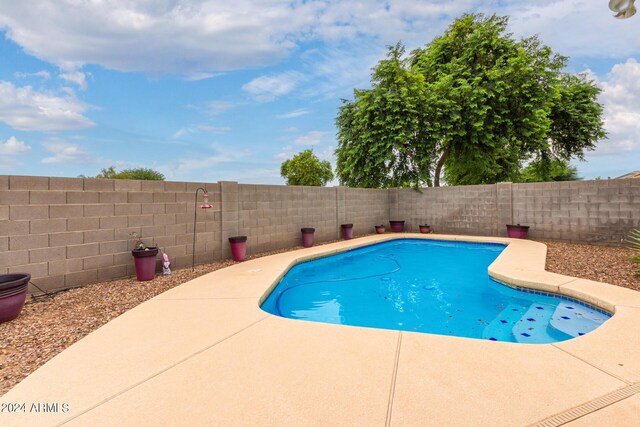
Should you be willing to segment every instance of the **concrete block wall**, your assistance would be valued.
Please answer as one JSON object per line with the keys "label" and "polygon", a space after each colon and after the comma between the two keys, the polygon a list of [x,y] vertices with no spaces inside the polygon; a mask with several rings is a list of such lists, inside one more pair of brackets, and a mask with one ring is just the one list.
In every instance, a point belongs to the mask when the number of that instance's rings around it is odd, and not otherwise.
{"label": "concrete block wall", "polygon": [[634,228],[640,228],[640,179],[623,179],[619,180],[605,180],[526,184],[512,184],[513,208],[513,222],[529,225],[531,238],[552,239],[596,243],[613,243],[618,244],[625,239],[629,231]]}
{"label": "concrete block wall", "polygon": [[496,235],[498,231],[497,185],[480,185],[478,186],[465,186],[430,188],[425,188],[419,191],[408,189],[398,189],[390,190],[391,215],[394,220],[405,220],[405,230],[418,232],[418,224],[429,223],[437,233],[476,235]]}
{"label": "concrete block wall", "polygon": [[208,186],[214,209],[198,211],[196,257],[197,262],[211,261],[216,257],[221,258],[220,191],[218,183],[208,184],[148,181],[60,178],[17,176],[0,176],[0,273],[25,271],[31,273],[33,282],[46,291],[135,275],[132,253],[133,241],[130,236],[134,231],[149,245],[158,245],[171,255],[174,267],[191,265],[192,249],[195,189],[201,186]]}
{"label": "concrete block wall", "polygon": [[[31,272],[34,283],[44,289],[58,289],[134,275],[131,233],[136,232],[148,243],[163,247],[172,258],[174,268],[192,265],[194,213],[197,217],[195,255],[196,264],[230,258],[229,236],[248,235],[248,254],[300,245],[300,227],[315,227],[316,242],[340,239],[340,224],[353,223],[355,236],[373,233],[373,226],[393,219],[406,220],[406,231],[418,231],[418,224],[429,222],[437,233],[480,235],[506,235],[506,223],[519,223],[530,226],[530,237],[588,242],[619,243],[631,229],[640,227],[640,179],[524,184],[503,183],[492,185],[426,188],[419,192],[408,189],[367,189],[256,185],[239,184],[235,182],[201,183],[7,176],[0,176],[0,274],[21,271]],[[197,188],[206,188],[214,208],[204,210],[193,207]],[[198,206],[202,195],[198,192]]]}
{"label": "concrete block wall", "polygon": [[336,210],[336,188],[293,186],[259,185],[239,184],[238,189],[238,209],[239,215],[238,234],[248,236],[247,251],[250,254],[301,245],[301,228],[306,227],[315,228],[315,240],[319,242],[337,239]]}

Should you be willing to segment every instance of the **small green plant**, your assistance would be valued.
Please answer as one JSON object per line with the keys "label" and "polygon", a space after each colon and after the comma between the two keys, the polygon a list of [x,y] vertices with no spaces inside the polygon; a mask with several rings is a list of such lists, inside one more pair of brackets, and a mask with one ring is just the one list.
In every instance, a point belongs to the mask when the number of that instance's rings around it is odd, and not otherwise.
{"label": "small green plant", "polygon": [[143,242],[141,237],[135,232],[131,232],[130,235],[131,238],[134,242],[134,250],[148,250],[148,246]]}
{"label": "small green plant", "polygon": [[[636,252],[635,256],[630,257],[630,261],[637,264],[640,264],[640,229],[633,229],[629,234],[626,240],[629,247]],[[640,265],[637,274],[640,275]]]}

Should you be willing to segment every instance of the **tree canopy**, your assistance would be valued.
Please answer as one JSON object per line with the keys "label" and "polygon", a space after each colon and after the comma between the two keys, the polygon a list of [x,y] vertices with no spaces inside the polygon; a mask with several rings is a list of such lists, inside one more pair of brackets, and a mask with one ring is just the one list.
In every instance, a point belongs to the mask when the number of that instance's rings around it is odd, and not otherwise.
{"label": "tree canopy", "polygon": [[286,178],[286,185],[323,186],[334,178],[331,165],[328,161],[320,161],[316,155],[314,155],[312,150],[308,149],[297,154],[291,159],[284,161],[281,166],[281,176]]}
{"label": "tree canopy", "polygon": [[152,169],[148,168],[134,168],[124,169],[118,173],[113,165],[109,167],[101,170],[101,172],[94,178],[113,179],[121,179],[144,180],[151,180],[164,181],[165,178],[163,174]]}
{"label": "tree canopy", "polygon": [[535,36],[516,41],[507,31],[508,17],[476,15],[464,15],[452,23],[443,35],[407,56],[401,42],[389,48],[388,55],[373,69],[371,90],[354,90],[354,101],[344,100],[336,120],[338,129],[337,174],[342,184],[355,187],[438,186],[442,177],[451,185],[491,183],[517,179],[524,164],[532,161],[547,165],[556,160],[567,162],[573,157],[582,158],[586,150],[594,149],[596,141],[604,137],[601,106],[595,101],[600,90],[583,76],[570,75],[563,72],[567,58],[554,53]]}

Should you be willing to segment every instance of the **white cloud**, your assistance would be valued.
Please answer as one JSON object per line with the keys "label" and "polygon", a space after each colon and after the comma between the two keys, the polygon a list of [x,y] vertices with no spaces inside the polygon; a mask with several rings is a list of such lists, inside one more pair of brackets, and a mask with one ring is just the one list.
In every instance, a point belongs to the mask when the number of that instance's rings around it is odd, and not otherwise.
{"label": "white cloud", "polygon": [[64,97],[48,92],[41,92],[34,90],[31,86],[17,87],[10,82],[0,81],[0,120],[17,130],[28,131],[52,131],[88,128],[94,126],[94,122],[83,115],[87,107],[68,91]]}
{"label": "white cloud", "polygon": [[7,156],[14,156],[27,154],[31,152],[31,147],[22,141],[18,140],[15,136],[10,136],[7,141],[3,143],[0,139],[0,155]]}
{"label": "white cloud", "polygon": [[246,149],[229,149],[215,144],[211,146],[211,152],[205,152],[198,156],[191,156],[187,158],[180,159],[167,165],[161,165],[157,168],[168,177],[173,178],[178,178],[191,175],[194,171],[209,169],[222,164],[232,163],[251,155],[250,151]]}
{"label": "white cloud", "polygon": [[253,79],[241,88],[251,95],[255,100],[263,102],[270,101],[282,96],[288,94],[304,79],[304,75],[295,71],[289,71],[278,75],[268,76],[263,76]]}
{"label": "white cloud", "polygon": [[184,79],[187,81],[199,81],[221,76],[223,73],[198,72],[190,72],[185,75]]}
{"label": "white cloud", "polygon": [[608,139],[599,143],[593,155],[617,154],[624,152],[640,149],[640,64],[634,59],[629,59],[624,63],[616,64],[605,79],[601,79],[599,85],[602,89],[599,100],[604,106],[604,123],[605,129],[608,133]]}
{"label": "white cloud", "polygon": [[278,118],[283,118],[287,119],[288,118],[294,118],[311,113],[311,111],[305,108],[300,108],[302,109],[298,109],[282,114],[275,116]]}
{"label": "white cloud", "polygon": [[197,125],[191,127],[183,128],[179,130],[172,135],[172,138],[176,139],[191,134],[196,134],[202,132],[214,133],[218,134],[227,133],[233,129],[230,127],[217,126],[205,125]]}
{"label": "white cloud", "polygon": [[237,105],[236,103],[225,101],[215,100],[208,103],[206,108],[208,113],[214,115],[222,114],[226,111],[236,107]]}
{"label": "white cloud", "polygon": [[87,151],[83,148],[75,144],[69,143],[65,141],[57,139],[51,139],[53,140],[43,142],[42,145],[45,150],[53,154],[52,156],[43,158],[41,162],[45,164],[56,164],[79,163],[94,163]]}
{"label": "white cloud", "polygon": [[18,78],[23,78],[38,77],[45,81],[50,79],[51,76],[49,72],[43,70],[34,73],[30,73],[18,72],[14,73],[14,77],[20,79]]}
{"label": "white cloud", "polygon": [[59,77],[64,80],[73,83],[77,84],[82,91],[86,90],[88,86],[87,84],[86,77],[85,73],[78,71],[70,71],[68,72],[60,73]]}
{"label": "white cloud", "polygon": [[296,138],[293,142],[296,145],[318,145],[322,143],[322,139],[328,132],[316,131],[310,131]]}

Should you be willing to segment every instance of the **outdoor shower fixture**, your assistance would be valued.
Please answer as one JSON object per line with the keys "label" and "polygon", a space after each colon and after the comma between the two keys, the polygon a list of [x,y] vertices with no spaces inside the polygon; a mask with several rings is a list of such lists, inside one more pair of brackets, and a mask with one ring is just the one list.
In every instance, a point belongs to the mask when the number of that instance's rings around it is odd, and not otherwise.
{"label": "outdoor shower fixture", "polygon": [[609,0],[609,8],[614,12],[616,12],[615,18],[622,19],[629,18],[636,14],[636,9],[634,5],[635,0]]}
{"label": "outdoor shower fixture", "polygon": [[198,193],[201,189],[203,193],[203,198],[202,202],[200,206],[201,209],[208,209],[213,207],[209,202],[209,196],[207,190],[203,188],[199,187],[195,192],[194,213],[193,241],[192,254],[192,272],[195,268],[195,252],[196,230],[197,210],[198,198]]}

